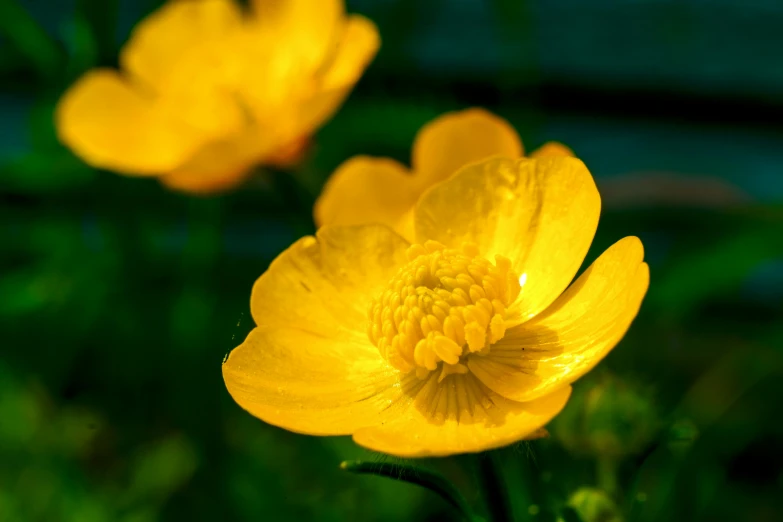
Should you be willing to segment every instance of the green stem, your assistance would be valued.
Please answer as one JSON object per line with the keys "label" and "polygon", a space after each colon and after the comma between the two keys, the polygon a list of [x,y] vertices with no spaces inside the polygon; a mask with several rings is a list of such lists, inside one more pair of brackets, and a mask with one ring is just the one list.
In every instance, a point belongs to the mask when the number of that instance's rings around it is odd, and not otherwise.
{"label": "green stem", "polygon": [[618,487],[617,474],[617,461],[610,457],[603,456],[598,458],[596,465],[596,471],[598,487],[604,491],[610,496],[614,498],[616,496]]}
{"label": "green stem", "polygon": [[494,522],[513,522],[513,518],[506,484],[502,476],[501,468],[494,453],[478,454],[478,470],[480,481],[481,493],[491,519]]}
{"label": "green stem", "polygon": [[379,462],[345,461],[340,464],[340,468],[346,471],[359,474],[371,474],[385,477],[418,485],[426,488],[437,494],[457,510],[467,522],[473,522],[477,520],[473,515],[465,499],[452,483],[439,474],[422,467],[408,465]]}

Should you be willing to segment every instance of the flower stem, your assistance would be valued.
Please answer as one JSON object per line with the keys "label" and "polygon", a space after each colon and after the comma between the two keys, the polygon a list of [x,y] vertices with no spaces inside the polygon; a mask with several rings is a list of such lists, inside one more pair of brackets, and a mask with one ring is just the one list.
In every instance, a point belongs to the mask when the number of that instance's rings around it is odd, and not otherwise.
{"label": "flower stem", "polygon": [[345,461],[340,464],[341,469],[352,473],[363,474],[372,474],[410,483],[424,487],[437,494],[457,510],[466,522],[472,522],[477,521],[464,498],[454,485],[438,473],[422,467],[400,464],[380,462]]}
{"label": "flower stem", "polygon": [[513,522],[513,518],[506,485],[503,479],[501,469],[495,453],[478,454],[477,460],[480,483],[481,493],[492,522]]}
{"label": "flower stem", "polygon": [[617,482],[617,462],[614,458],[602,456],[597,459],[596,465],[597,485],[601,489],[611,497],[616,497],[618,485]]}

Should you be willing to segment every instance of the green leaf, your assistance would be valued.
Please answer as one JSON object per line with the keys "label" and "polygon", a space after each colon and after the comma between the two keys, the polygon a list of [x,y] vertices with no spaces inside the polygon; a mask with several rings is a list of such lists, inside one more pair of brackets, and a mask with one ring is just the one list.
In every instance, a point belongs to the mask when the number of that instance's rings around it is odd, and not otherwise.
{"label": "green leaf", "polygon": [[560,514],[563,522],[583,522],[582,518],[579,514],[574,508],[567,506],[562,509]]}
{"label": "green leaf", "polygon": [[28,193],[42,193],[86,186],[95,179],[97,172],[83,162],[59,142],[53,121],[56,108],[56,100],[47,99],[38,102],[29,112],[27,124],[31,145],[31,149],[19,156],[11,158],[0,165],[0,189]]}
{"label": "green leaf", "polygon": [[61,190],[69,188],[85,186],[95,178],[96,171],[87,166],[64,149],[46,155],[31,153],[0,166],[0,188],[4,190],[10,190],[33,193]]}
{"label": "green leaf", "polygon": [[340,464],[340,468],[351,473],[376,475],[406,482],[427,488],[437,494],[456,509],[466,521],[478,521],[479,519],[473,515],[464,498],[454,485],[440,474],[422,467],[381,462],[344,461]]}
{"label": "green leaf", "polygon": [[0,35],[4,36],[16,52],[24,56],[34,67],[40,76],[44,78],[51,78],[57,70],[60,59],[60,51],[57,45],[31,15],[15,0],[6,0],[0,3]]}
{"label": "green leaf", "polygon": [[[783,359],[777,350],[764,347],[756,347],[751,345],[738,348],[727,353],[716,362],[698,378],[685,395],[673,416],[679,419],[692,419],[699,431],[703,431],[716,423],[740,398],[761,381],[783,370]],[[692,427],[679,425],[674,432],[680,440],[694,438]]]}
{"label": "green leaf", "polygon": [[780,224],[775,222],[773,226],[757,224],[751,229],[745,230],[733,236],[727,236],[719,242],[709,247],[681,258],[660,276],[651,287],[648,300],[651,305],[675,316],[684,315],[699,303],[737,288],[753,269],[765,262],[780,257],[783,253],[783,243],[779,242]]}
{"label": "green leaf", "polygon": [[71,81],[75,79],[81,74],[97,65],[99,53],[98,42],[89,21],[81,13],[76,13],[71,21],[63,30],[63,39],[67,54],[68,55],[66,77]]}
{"label": "green leaf", "polygon": [[190,441],[183,436],[175,435],[156,442],[137,455],[132,465],[131,474],[131,485],[126,491],[126,501],[131,504],[143,503],[144,500],[164,500],[185,484],[191,477],[198,467],[199,458],[196,449]]}
{"label": "green leaf", "polygon": [[116,38],[118,11],[118,0],[77,0],[76,11],[80,23],[86,23],[97,47],[99,60],[103,64],[113,63],[116,59],[118,43]]}

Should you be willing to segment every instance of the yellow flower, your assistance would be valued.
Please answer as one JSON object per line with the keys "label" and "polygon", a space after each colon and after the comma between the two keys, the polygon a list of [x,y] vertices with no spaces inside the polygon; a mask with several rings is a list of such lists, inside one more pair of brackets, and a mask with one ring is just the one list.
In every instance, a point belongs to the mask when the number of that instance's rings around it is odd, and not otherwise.
{"label": "yellow flower", "polygon": [[[264,421],[297,432],[316,435],[352,435],[357,443],[377,451],[404,457],[434,456],[481,451],[531,437],[562,409],[570,394],[570,383],[589,371],[618,343],[636,315],[648,285],[649,274],[639,238],[625,237],[607,250],[569,287],[594,237],[600,210],[600,196],[584,163],[572,157],[517,159],[497,157],[471,164],[422,194],[415,206],[412,244],[386,225],[328,225],[285,250],[254,285],[250,307],[257,326],[223,364],[223,376],[229,392],[238,404]],[[439,158],[447,163],[452,157],[443,149]]]}
{"label": "yellow flower", "polygon": [[253,0],[249,12],[243,12],[236,0],[171,0],[137,26],[120,56],[122,72],[103,68],[88,72],[65,93],[57,109],[56,122],[60,139],[91,165],[134,176],[157,176],[170,187],[193,192],[207,192],[229,188],[242,181],[252,165],[285,162],[298,153],[309,136],[336,111],[379,48],[379,36],[372,22],[360,16],[345,16],[342,0]]}
{"label": "yellow flower", "polygon": [[[516,132],[508,122],[484,110],[475,108],[443,115],[423,127],[419,132],[413,145],[411,170],[391,159],[360,156],[349,159],[340,166],[326,183],[314,209],[314,217],[317,225],[347,225],[377,222],[386,224],[408,239],[413,237],[413,208],[420,195],[429,187],[446,179],[462,166],[496,155],[517,159],[523,156],[523,146]],[[570,149],[556,142],[549,142],[532,153],[529,157],[574,156]]]}

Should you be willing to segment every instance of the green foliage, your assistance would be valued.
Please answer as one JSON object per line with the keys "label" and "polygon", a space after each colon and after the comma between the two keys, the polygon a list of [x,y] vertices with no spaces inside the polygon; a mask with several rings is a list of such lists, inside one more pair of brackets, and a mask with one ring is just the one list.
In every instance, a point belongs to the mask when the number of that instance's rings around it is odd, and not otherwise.
{"label": "green foliage", "polygon": [[197,462],[192,445],[183,435],[167,435],[138,450],[136,455],[127,461],[117,460],[103,453],[112,443],[111,428],[101,416],[91,409],[77,405],[60,406],[53,402],[39,385],[21,382],[5,365],[0,364],[0,415],[3,419],[0,435],[0,459],[4,464],[0,473],[0,520],[159,520],[162,506],[174,493],[184,487],[196,469]]}
{"label": "green foliage", "polygon": [[4,0],[0,5],[0,32],[6,39],[12,50],[22,56],[30,65],[41,79],[50,80],[57,74],[61,59],[59,49],[51,38],[16,0]]}
{"label": "green foliage", "polygon": [[467,503],[457,488],[440,474],[423,467],[406,464],[398,464],[382,462],[343,461],[340,465],[341,469],[351,473],[376,475],[414,484],[426,488],[439,496],[453,507],[465,521],[470,522],[476,519]]}
{"label": "green foliage", "polygon": [[27,133],[31,143],[31,150],[13,158],[0,166],[0,189],[11,192],[34,193],[54,192],[82,188],[95,179],[97,172],[83,163],[61,144],[57,138],[53,122],[54,118],[55,105],[54,101],[46,100],[33,107],[29,114]]}
{"label": "green foliage", "polygon": [[565,410],[552,423],[552,430],[555,437],[574,454],[590,455],[598,457],[619,458],[640,453],[649,445],[659,431],[661,422],[652,391],[636,384],[631,380],[623,380],[607,372],[599,370],[576,383],[574,392]]}
{"label": "green foliage", "polygon": [[[585,120],[538,104],[535,94],[514,92],[514,85],[540,85],[544,64],[520,63],[536,51],[531,34],[514,28],[536,23],[529,5],[497,0],[489,11],[501,35],[525,44],[513,58],[529,76],[465,74],[477,87],[423,73],[403,86],[386,84],[417,65],[407,52],[412,31],[435,24],[423,3],[406,0],[377,7],[385,48],[342,111],[320,131],[305,162],[293,173],[259,171],[240,192],[209,198],[191,198],[165,190],[153,180],[130,179],[89,168],[59,143],[53,124],[56,102],[65,87],[90,67],[116,64],[121,22],[118,2],[79,0],[75,11],[53,30],[43,28],[19,1],[0,2],[2,92],[25,96],[24,128],[3,127],[4,135],[24,134],[26,145],[3,156],[0,175],[0,522],[66,521],[273,520],[454,520],[457,511],[492,515],[477,494],[486,477],[468,457],[412,465],[380,462],[346,438],[323,439],[289,433],[255,420],[228,397],[220,372],[221,359],[253,328],[247,304],[253,282],[280,251],[313,228],[310,209],[322,183],[339,163],[355,154],[384,155],[409,163],[411,143],[421,125],[443,112],[474,104],[489,106],[519,129],[529,151],[558,132],[578,137],[589,119],[589,137],[572,144],[603,184],[605,172],[593,165],[613,164],[622,146],[606,151],[592,145],[619,139],[612,126],[641,128],[637,142],[654,135],[660,122],[595,114]],[[600,228],[588,261],[625,234],[641,237],[651,269],[651,289],[628,335],[593,375],[576,384],[572,401],[550,427],[553,437],[500,449],[490,457],[500,465],[493,482],[506,488],[513,520],[611,522],[780,520],[783,425],[777,410],[783,396],[783,285],[781,276],[783,211],[770,197],[740,205],[699,206],[686,201],[619,208],[607,196]],[[630,159],[625,169],[647,168],[664,151],[694,169],[737,180],[746,175],[744,160],[772,173],[780,166],[747,153],[718,173],[725,150],[701,158],[690,149],[722,128],[692,128],[674,152],[666,139],[650,140],[651,157]],[[761,192],[781,194],[775,178],[766,177]],[[336,463],[361,460],[353,469],[371,474],[344,473]],[[408,482],[421,483],[447,497],[444,502]],[[748,142],[760,136],[736,127]],[[151,1],[136,6],[145,13],[158,3]],[[590,54],[578,56],[589,70]],[[768,131],[774,145],[780,132]]]}
{"label": "green foliage", "polygon": [[689,252],[677,258],[676,262],[657,283],[650,293],[649,304],[670,315],[684,315],[700,303],[737,290],[754,269],[769,261],[783,258],[783,241],[780,241],[780,220],[769,224],[760,223],[742,229],[736,232],[723,234],[719,241],[697,251]]}
{"label": "green foliage", "polygon": [[603,490],[587,487],[583,487],[576,491],[568,500],[568,504],[576,513],[581,520],[585,522],[621,522],[622,518],[619,513],[619,509],[611,498]]}

